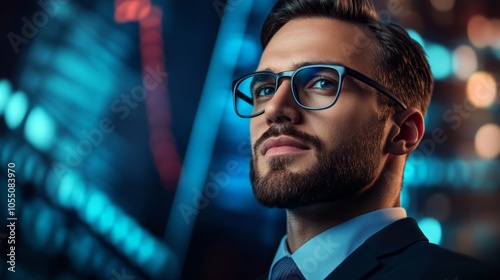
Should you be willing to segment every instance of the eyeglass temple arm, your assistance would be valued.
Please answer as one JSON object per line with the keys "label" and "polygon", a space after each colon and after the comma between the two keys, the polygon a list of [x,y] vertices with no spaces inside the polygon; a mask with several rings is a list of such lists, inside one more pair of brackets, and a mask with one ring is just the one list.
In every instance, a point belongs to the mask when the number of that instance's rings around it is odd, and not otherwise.
{"label": "eyeglass temple arm", "polygon": [[382,93],[396,101],[402,108],[406,110],[408,108],[407,107],[401,99],[400,99],[395,95],[386,89],[381,85],[377,82],[368,77],[363,74],[351,69],[347,69],[349,70],[347,73],[352,76],[363,82],[376,89]]}

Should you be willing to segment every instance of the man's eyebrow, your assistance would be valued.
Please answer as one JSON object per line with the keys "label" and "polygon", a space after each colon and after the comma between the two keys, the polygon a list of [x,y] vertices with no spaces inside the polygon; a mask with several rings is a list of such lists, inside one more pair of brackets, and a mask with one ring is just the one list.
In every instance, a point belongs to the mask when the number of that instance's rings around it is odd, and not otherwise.
{"label": "man's eyebrow", "polygon": [[[301,67],[312,65],[320,64],[335,65],[339,65],[344,66],[344,64],[335,61],[327,60],[321,60],[317,61],[309,61],[297,62],[292,65],[291,69],[284,70],[287,71],[292,71]],[[267,67],[265,68],[257,71],[265,71],[270,72],[277,73],[277,71],[274,71],[273,68],[269,67]]]}
{"label": "man's eyebrow", "polygon": [[[251,90],[252,89],[254,88],[256,84],[268,81],[270,80],[270,76],[268,74],[266,78],[266,76],[262,77],[263,76],[258,77],[260,76],[255,76],[252,80],[250,86]],[[274,82],[274,79],[273,80]]]}
{"label": "man's eyebrow", "polygon": [[273,68],[266,67],[268,68],[257,70],[255,71],[257,72],[275,72],[271,69]]}
{"label": "man's eyebrow", "polygon": [[327,60],[322,60],[320,61],[307,61],[295,63],[293,65],[294,68],[292,69],[294,70],[301,67],[312,65],[322,64],[331,65],[339,65],[343,66],[344,65],[340,63],[335,61]]}

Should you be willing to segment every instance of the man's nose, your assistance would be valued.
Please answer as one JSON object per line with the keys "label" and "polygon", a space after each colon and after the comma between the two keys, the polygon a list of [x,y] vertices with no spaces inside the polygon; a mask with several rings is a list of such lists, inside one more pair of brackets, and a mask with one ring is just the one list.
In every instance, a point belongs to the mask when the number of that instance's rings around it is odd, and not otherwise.
{"label": "man's nose", "polygon": [[265,107],[265,111],[264,115],[266,118],[266,123],[269,125],[280,123],[290,122],[293,124],[300,122],[302,108],[295,102],[292,92],[290,81],[289,79],[284,79],[279,85],[277,90],[273,96],[268,102]]}

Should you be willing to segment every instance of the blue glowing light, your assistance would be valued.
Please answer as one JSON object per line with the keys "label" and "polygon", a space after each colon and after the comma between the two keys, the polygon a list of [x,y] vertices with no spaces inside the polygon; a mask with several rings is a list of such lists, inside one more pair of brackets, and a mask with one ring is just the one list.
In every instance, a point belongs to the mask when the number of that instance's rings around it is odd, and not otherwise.
{"label": "blue glowing light", "polygon": [[145,265],[149,263],[153,255],[155,250],[154,241],[152,238],[145,238],[145,239],[141,245],[141,249],[137,252],[137,260],[140,265]]}
{"label": "blue glowing light", "polygon": [[234,58],[238,56],[238,66],[246,66],[248,67],[253,65],[259,60],[260,50],[259,44],[256,38],[252,37],[242,37],[238,35],[233,35],[226,41],[223,47],[223,52],[227,54],[224,58],[224,62],[229,65],[234,64]]}
{"label": "blue glowing light", "polygon": [[[232,101],[232,97],[228,93],[228,97],[225,104],[224,115],[224,127],[220,127],[224,132],[224,138],[228,141],[235,141],[236,146],[238,149],[242,142],[250,138],[249,133],[249,127],[250,119],[235,117],[235,114]],[[245,153],[245,159],[249,159],[250,153]],[[248,150],[249,145],[242,147]]]}
{"label": "blue glowing light", "polygon": [[418,43],[423,47],[425,46],[424,40],[419,33],[414,30],[410,29],[407,29],[407,31],[410,37]]}
{"label": "blue glowing light", "polygon": [[408,160],[404,173],[404,187],[443,186],[441,185],[451,186],[457,188],[468,188],[472,189],[477,188],[494,188],[499,187],[497,183],[500,179],[500,174],[498,172],[500,165],[497,161],[485,160],[477,160],[467,161],[458,159],[452,160],[445,160],[441,158],[423,153],[417,149]]}
{"label": "blue glowing light", "polygon": [[[227,60],[228,56],[239,57],[234,54],[239,53],[244,37],[248,17],[254,1],[241,1],[240,5],[232,12],[226,14],[221,24],[205,83],[194,122],[177,188],[165,233],[166,241],[177,253],[179,261],[179,267],[182,267],[192,232],[195,223],[186,221],[184,216],[179,211],[178,207],[183,204],[190,205],[193,199],[193,190],[200,190],[203,186],[208,170],[219,126],[221,121],[228,95],[228,86],[231,82],[231,77],[236,65],[236,60]],[[171,272],[173,278],[179,277],[180,270]],[[226,54],[229,47],[233,55]],[[228,45],[228,41],[233,42]]]}
{"label": "blue glowing light", "polygon": [[228,162],[231,160],[238,162],[241,167],[240,175],[235,176],[231,176],[231,180],[229,181],[227,186],[221,186],[211,179],[208,179],[206,185],[211,184],[215,184],[220,187],[224,187],[224,191],[219,194],[212,202],[218,206],[234,212],[238,211],[243,212],[248,211],[249,207],[255,204],[255,201],[249,179],[247,175],[249,171],[248,157],[242,156],[240,157],[232,157],[232,159],[225,157],[220,158],[222,162]]}
{"label": "blue glowing light", "polygon": [[98,218],[99,218],[103,211],[105,206],[109,204],[108,199],[105,195],[98,191],[95,191],[90,194],[85,208],[85,212],[84,216],[86,220],[90,223],[92,223],[96,222]]}
{"label": "blue glowing light", "polygon": [[141,228],[137,226],[134,226],[127,234],[127,238],[124,240],[123,247],[124,252],[129,256],[134,255],[141,245],[143,237],[143,234]]}
{"label": "blue glowing light", "polygon": [[59,186],[57,190],[57,198],[59,203],[64,206],[71,208],[79,208],[82,204],[85,194],[85,188],[79,176],[74,172],[66,172],[61,179]]}
{"label": "blue glowing light", "polygon": [[425,123],[425,130],[431,132],[436,128],[441,128],[442,123],[443,119],[443,113],[448,108],[444,108],[443,104],[439,101],[433,100],[429,105],[427,112],[424,119]]}
{"label": "blue glowing light", "polygon": [[122,242],[128,234],[128,233],[130,229],[130,224],[129,220],[122,216],[118,218],[117,218],[115,223],[112,229],[110,237],[112,242],[115,244],[118,244]]}
{"label": "blue glowing light", "polygon": [[22,122],[28,109],[28,99],[24,93],[20,92],[17,92],[13,94],[8,103],[5,112],[5,121],[7,125],[10,129],[16,129]]}
{"label": "blue glowing light", "polygon": [[34,146],[42,151],[46,151],[50,148],[54,141],[56,133],[56,126],[52,118],[47,114],[45,110],[40,107],[35,107],[30,113],[27,118],[26,125],[24,131],[26,139]]}
{"label": "blue glowing light", "polygon": [[229,65],[234,64],[233,62],[235,57],[238,57],[241,48],[243,44],[243,38],[237,34],[234,35],[229,37],[224,43],[222,47],[222,51],[227,55],[224,56],[222,61]]}
{"label": "blue glowing light", "polygon": [[440,244],[442,236],[442,231],[441,224],[436,219],[432,218],[424,218],[420,220],[419,219],[418,224],[424,234],[429,240],[430,243],[439,244]]}
{"label": "blue glowing light", "polygon": [[[58,53],[58,55],[54,58],[54,62],[57,68],[62,69],[70,69],[67,71],[63,71],[64,75],[71,81],[81,81],[80,87],[88,89],[93,91],[88,91],[86,95],[79,97],[85,100],[90,95],[109,92],[110,86],[109,78],[103,74],[96,75],[94,67],[91,60],[85,59],[81,54],[76,51],[69,50],[65,50]],[[96,48],[96,45],[91,42],[90,40],[89,47]],[[95,79],[99,81],[98,83],[94,83]]]}
{"label": "blue glowing light", "polygon": [[116,213],[115,207],[112,205],[108,205],[104,210],[99,219],[96,225],[96,229],[98,229],[102,234],[106,233],[111,229],[115,222],[117,216]]}
{"label": "blue glowing light", "polygon": [[404,170],[403,179],[403,183],[404,187],[409,186],[415,185],[416,181],[416,179],[415,168],[411,160],[409,160],[406,165]]}
{"label": "blue glowing light", "polygon": [[404,188],[404,186],[401,191],[400,197],[401,207],[406,208],[404,209],[409,209],[410,205],[410,198],[408,190],[408,188]]}
{"label": "blue glowing light", "polygon": [[62,205],[69,206],[73,190],[73,184],[75,180],[75,174],[71,172],[67,172],[63,177],[59,186],[57,196],[59,201]]}
{"label": "blue glowing light", "polygon": [[425,50],[428,56],[429,63],[434,77],[437,80],[445,79],[451,75],[453,70],[453,61],[451,52],[443,46],[438,44],[428,43],[427,42]]}
{"label": "blue glowing light", "polygon": [[172,255],[170,251],[166,250],[163,244],[153,239],[154,256],[145,268],[152,275],[164,275],[167,273],[171,273],[172,269],[177,267],[178,263],[176,258]]}
{"label": "blue glowing light", "polygon": [[6,80],[0,80],[0,115],[2,114],[6,106],[10,96],[11,90],[12,92],[11,84]]}
{"label": "blue glowing light", "polygon": [[463,160],[453,160],[452,162],[448,164],[447,177],[447,181],[455,186],[459,187],[466,186],[470,183],[471,179],[471,173],[470,166]]}

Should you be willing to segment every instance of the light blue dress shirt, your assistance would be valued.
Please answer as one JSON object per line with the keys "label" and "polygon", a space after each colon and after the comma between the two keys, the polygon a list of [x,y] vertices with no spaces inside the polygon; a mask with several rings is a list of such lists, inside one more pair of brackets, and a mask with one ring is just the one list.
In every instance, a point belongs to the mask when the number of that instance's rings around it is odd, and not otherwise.
{"label": "light blue dress shirt", "polygon": [[269,279],[272,270],[277,262],[282,258],[286,256],[291,256],[306,279],[324,279],[357,248],[362,244],[370,237],[388,225],[407,216],[405,209],[400,207],[376,210],[359,216],[328,229],[308,241],[292,254],[288,250],[286,242],[286,234],[282,239],[272,264],[269,274]]}

